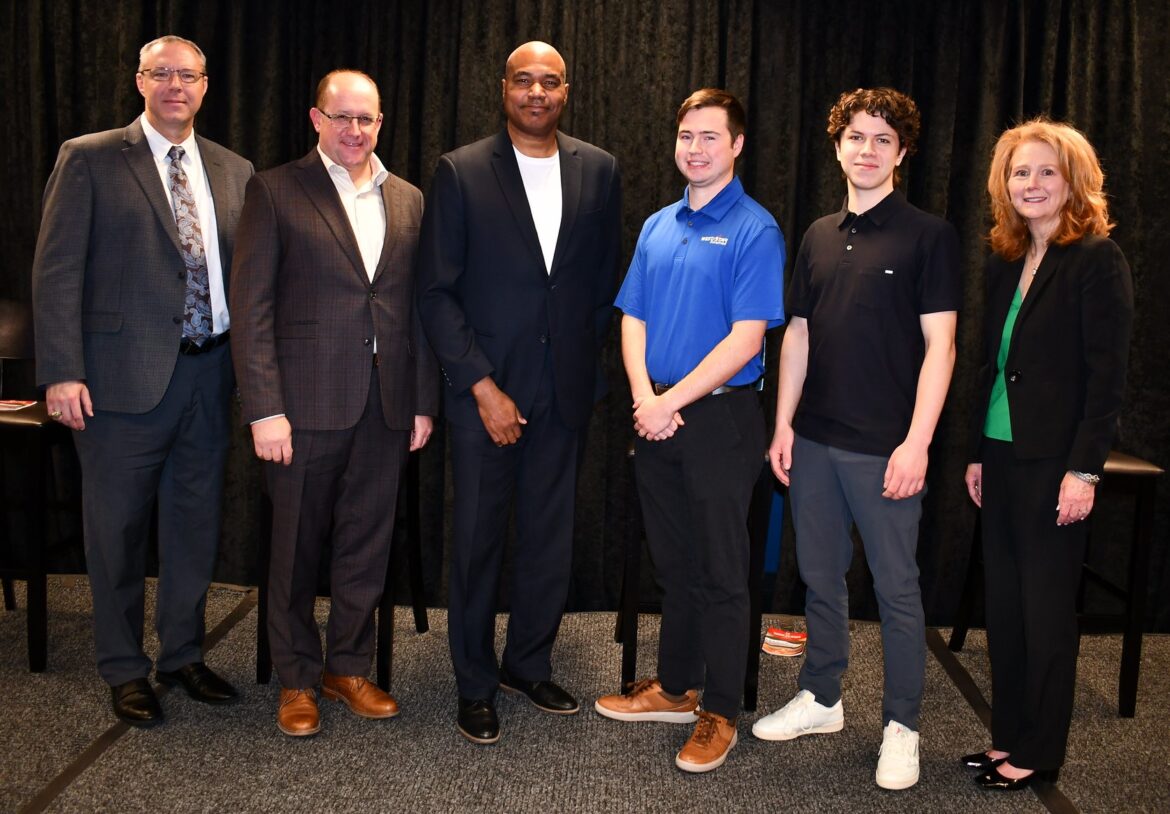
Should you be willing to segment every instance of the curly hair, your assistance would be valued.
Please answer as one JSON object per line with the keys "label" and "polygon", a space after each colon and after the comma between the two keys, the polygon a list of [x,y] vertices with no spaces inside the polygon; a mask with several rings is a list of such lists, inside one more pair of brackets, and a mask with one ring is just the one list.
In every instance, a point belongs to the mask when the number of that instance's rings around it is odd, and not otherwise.
{"label": "curly hair", "polygon": [[1082,133],[1070,125],[1039,117],[1005,131],[995,145],[987,184],[994,224],[988,239],[994,252],[1007,260],[1015,260],[1025,254],[1031,242],[1031,235],[1026,221],[1016,210],[1011,201],[1008,185],[1014,151],[1023,142],[1037,142],[1046,144],[1056,151],[1060,173],[1069,185],[1068,197],[1059,215],[1059,224],[1049,239],[1050,243],[1065,245],[1076,241],[1088,234],[1107,236],[1115,224],[1110,221],[1104,189],[1104,176],[1094,148]]}
{"label": "curly hair", "polygon": [[[859,88],[841,94],[829,112],[827,132],[832,142],[838,144],[842,134],[856,113],[861,112],[884,119],[894,130],[897,135],[900,149],[905,149],[907,157],[913,155],[917,149],[917,141],[921,126],[921,118],[916,103],[907,95],[888,87],[870,89]],[[899,168],[894,167],[894,184],[901,183]]]}
{"label": "curly hair", "polygon": [[727,113],[728,127],[733,141],[746,131],[746,116],[742,105],[735,96],[725,90],[714,88],[703,88],[694,92],[683,101],[678,110],[676,118],[676,124],[680,124],[689,111],[705,107],[720,107]]}

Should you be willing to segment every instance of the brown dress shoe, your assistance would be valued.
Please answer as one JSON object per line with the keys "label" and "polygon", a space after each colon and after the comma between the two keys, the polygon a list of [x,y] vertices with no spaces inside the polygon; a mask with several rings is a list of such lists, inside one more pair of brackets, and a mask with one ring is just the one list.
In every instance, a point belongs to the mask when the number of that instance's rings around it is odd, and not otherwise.
{"label": "brown dress shoe", "polygon": [[688,741],[676,757],[676,766],[685,771],[695,773],[707,772],[717,768],[724,763],[729,752],[737,743],[736,721],[705,710],[700,710],[697,714],[699,719],[694,731]]}
{"label": "brown dress shoe", "polygon": [[277,718],[277,726],[284,734],[294,737],[312,736],[320,730],[320,722],[316,694],[313,689],[294,689],[282,688]]}
{"label": "brown dress shoe", "polygon": [[362,717],[374,719],[382,719],[396,716],[400,712],[397,703],[393,697],[362,676],[338,676],[325,671],[322,681],[322,693],[326,697],[343,702],[356,714]]}

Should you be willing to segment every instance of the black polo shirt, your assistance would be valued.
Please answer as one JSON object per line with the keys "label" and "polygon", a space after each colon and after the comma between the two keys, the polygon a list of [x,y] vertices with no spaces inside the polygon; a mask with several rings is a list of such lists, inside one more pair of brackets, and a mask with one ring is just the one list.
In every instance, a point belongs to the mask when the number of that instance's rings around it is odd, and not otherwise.
{"label": "black polo shirt", "polygon": [[908,203],[900,192],[894,191],[869,211],[857,216],[846,209],[813,222],[802,240],[786,300],[788,315],[808,320],[809,352],[806,380],[794,420],[794,431],[811,441],[863,454],[888,455],[905,440],[911,421],[925,345],[918,316],[924,314],[959,310],[962,296],[957,235],[951,224]]}

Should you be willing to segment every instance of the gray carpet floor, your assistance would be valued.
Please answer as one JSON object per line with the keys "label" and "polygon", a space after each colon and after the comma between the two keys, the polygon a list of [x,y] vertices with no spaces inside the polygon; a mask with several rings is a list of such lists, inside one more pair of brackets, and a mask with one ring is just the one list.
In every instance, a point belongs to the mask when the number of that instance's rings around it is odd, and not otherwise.
{"label": "gray carpet floor", "polygon": [[[0,811],[19,811],[50,786],[47,810],[63,812],[328,811],[415,812],[797,812],[1045,812],[1047,808],[1032,790],[1007,796],[979,792],[955,758],[988,745],[983,725],[934,655],[928,655],[927,686],[922,717],[922,776],[918,785],[904,792],[883,792],[872,781],[880,733],[881,646],[876,624],[854,624],[851,665],[844,685],[845,730],[780,744],[757,741],[750,734],[750,722],[789,700],[801,660],[762,656],[759,711],[741,717],[739,743],[723,769],[695,777],[675,770],[672,758],[689,734],[689,727],[664,724],[623,724],[599,717],[591,708],[594,697],[618,689],[620,647],[612,642],[612,613],[566,615],[555,653],[555,678],[584,701],[581,715],[564,717],[542,714],[521,697],[501,695],[497,702],[504,736],[495,747],[472,746],[454,728],[455,693],[442,610],[430,610],[431,632],[416,635],[408,608],[396,613],[393,691],[403,708],[400,717],[384,721],[360,720],[339,704],[324,702],[322,731],[314,738],[294,740],[279,734],[274,722],[278,686],[254,683],[255,612],[254,608],[212,648],[206,660],[242,690],[242,702],[227,708],[205,707],[174,691],[163,698],[167,724],[150,731],[111,732],[108,692],[93,667],[88,588],[83,578],[50,578],[50,648],[48,673],[27,673],[24,611],[0,612],[0,686],[8,703],[0,722]],[[1079,811],[1170,811],[1170,636],[1146,636],[1136,719],[1116,716],[1116,679],[1120,645],[1114,637],[1084,637],[1073,731],[1059,790]],[[989,691],[985,638],[974,630],[958,659],[986,696]],[[243,589],[216,585],[209,594],[207,628],[214,628],[247,598]],[[657,616],[641,617],[639,664],[645,674],[654,668]],[[58,777],[88,749],[92,760],[66,784]],[[321,600],[317,616],[323,623],[329,606]]]}

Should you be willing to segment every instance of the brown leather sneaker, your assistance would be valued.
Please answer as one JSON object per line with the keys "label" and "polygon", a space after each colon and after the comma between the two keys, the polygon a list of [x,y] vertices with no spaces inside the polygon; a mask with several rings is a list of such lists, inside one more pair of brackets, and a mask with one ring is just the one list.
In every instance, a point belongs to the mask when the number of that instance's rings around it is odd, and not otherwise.
{"label": "brown leather sneaker", "polygon": [[676,757],[676,765],[684,771],[695,773],[707,772],[717,768],[724,763],[730,750],[737,744],[736,721],[702,709],[698,713],[699,720],[690,738]]}
{"label": "brown leather sneaker", "polygon": [[653,678],[643,680],[635,684],[629,693],[624,695],[619,694],[603,696],[595,702],[595,708],[598,713],[609,718],[622,721],[655,721],[673,723],[689,723],[696,720],[695,712],[698,706],[698,692],[692,689],[686,692],[684,701],[673,701],[664,696],[659,679]]}
{"label": "brown leather sneaker", "polygon": [[325,671],[322,681],[322,692],[325,697],[343,702],[356,714],[362,717],[373,719],[382,719],[396,716],[399,712],[398,704],[393,697],[362,676],[338,676]]}
{"label": "brown leather sneaker", "polygon": [[277,718],[277,726],[284,734],[294,737],[312,736],[320,730],[320,721],[315,691],[311,689],[294,689],[282,688]]}

